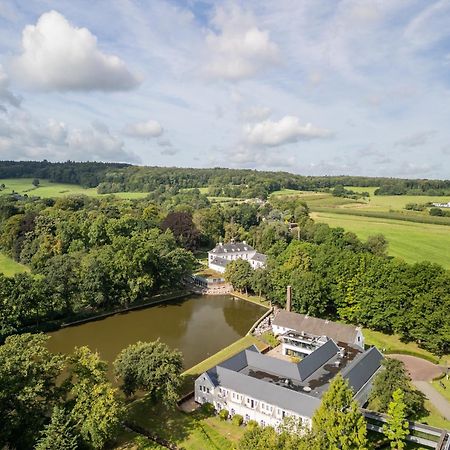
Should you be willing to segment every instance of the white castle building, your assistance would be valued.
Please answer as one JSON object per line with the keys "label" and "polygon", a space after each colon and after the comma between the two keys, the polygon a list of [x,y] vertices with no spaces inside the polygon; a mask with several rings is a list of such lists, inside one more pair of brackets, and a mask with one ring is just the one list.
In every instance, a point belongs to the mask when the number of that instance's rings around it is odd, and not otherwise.
{"label": "white castle building", "polygon": [[233,260],[242,259],[248,261],[253,269],[265,267],[266,259],[266,255],[259,253],[244,241],[242,242],[233,242],[225,244],[221,243],[217,244],[216,247],[208,252],[208,267],[218,272],[223,273],[225,272],[226,265]]}

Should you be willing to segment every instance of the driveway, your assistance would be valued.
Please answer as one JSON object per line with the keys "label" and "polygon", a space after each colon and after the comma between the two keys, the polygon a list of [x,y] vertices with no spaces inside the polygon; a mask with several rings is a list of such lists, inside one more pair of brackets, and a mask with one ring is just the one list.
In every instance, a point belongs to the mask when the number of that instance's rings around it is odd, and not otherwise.
{"label": "driveway", "polygon": [[430,381],[435,378],[439,376],[442,372],[442,368],[439,366],[421,358],[418,358],[413,356],[397,354],[391,354],[386,356],[402,361],[404,364],[406,369],[410,375],[413,381]]}
{"label": "driveway", "polygon": [[426,360],[412,356],[406,355],[393,354],[388,356],[399,360],[403,362],[407,371],[408,371],[416,388],[420,390],[436,408],[445,419],[450,420],[450,404],[447,399],[438,392],[430,383],[432,379],[437,377],[443,372],[441,367]]}

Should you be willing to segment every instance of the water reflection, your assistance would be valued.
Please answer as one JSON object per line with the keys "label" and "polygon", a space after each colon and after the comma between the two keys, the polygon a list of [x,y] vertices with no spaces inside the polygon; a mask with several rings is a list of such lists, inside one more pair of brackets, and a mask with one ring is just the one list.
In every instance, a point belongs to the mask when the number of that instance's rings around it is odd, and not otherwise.
{"label": "water reflection", "polygon": [[76,346],[88,345],[92,350],[98,351],[103,359],[112,362],[123,347],[138,341],[150,341],[159,338],[173,348],[179,349],[183,354],[184,366],[188,368],[215,353],[220,349],[245,335],[253,323],[264,313],[265,309],[258,305],[228,296],[193,296],[186,299],[166,303],[141,310],[115,315],[102,320],[63,329],[50,334],[49,347],[51,351],[69,353]]}

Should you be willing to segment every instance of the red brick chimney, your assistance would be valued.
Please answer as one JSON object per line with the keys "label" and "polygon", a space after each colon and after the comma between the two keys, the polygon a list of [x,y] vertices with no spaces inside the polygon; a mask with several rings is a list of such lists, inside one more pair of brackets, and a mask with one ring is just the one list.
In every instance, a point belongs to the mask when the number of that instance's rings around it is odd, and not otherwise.
{"label": "red brick chimney", "polygon": [[291,286],[287,286],[287,291],[286,306],[285,310],[289,312],[291,311],[292,297],[292,290]]}

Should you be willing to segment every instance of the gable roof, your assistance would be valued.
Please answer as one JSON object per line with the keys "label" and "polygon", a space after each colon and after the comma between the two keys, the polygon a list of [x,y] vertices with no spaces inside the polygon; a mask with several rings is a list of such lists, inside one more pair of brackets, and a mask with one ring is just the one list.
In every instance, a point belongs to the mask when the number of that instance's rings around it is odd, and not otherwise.
{"label": "gable roof", "polygon": [[347,379],[355,394],[363,387],[380,367],[383,356],[376,347],[371,347],[370,349],[356,357],[348,366],[343,369],[341,373],[344,378]]}
{"label": "gable roof", "polygon": [[359,330],[358,327],[353,326],[330,321],[292,312],[281,310],[275,317],[273,321],[273,325],[294,330],[299,332],[303,331],[316,336],[326,336],[337,342],[342,342],[352,344],[355,342],[357,334]]}
{"label": "gable roof", "polygon": [[254,252],[255,250],[254,248],[245,242],[238,242],[236,243],[228,243],[224,244],[220,243],[213,249],[210,252],[217,254],[235,253],[240,252],[238,253],[245,252]]}
{"label": "gable roof", "polygon": [[267,256],[258,252],[253,255],[251,259],[255,261],[257,261],[265,263],[267,259]]}
{"label": "gable roof", "polygon": [[208,372],[209,377],[216,386],[220,385],[251,397],[257,400],[263,401],[289,411],[295,412],[302,416],[311,417],[320,404],[320,399],[301,392],[295,391],[255,378],[250,378],[246,375],[220,366],[216,366]]}

